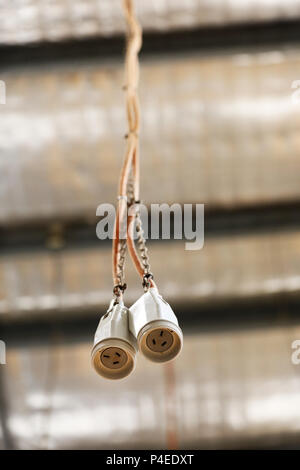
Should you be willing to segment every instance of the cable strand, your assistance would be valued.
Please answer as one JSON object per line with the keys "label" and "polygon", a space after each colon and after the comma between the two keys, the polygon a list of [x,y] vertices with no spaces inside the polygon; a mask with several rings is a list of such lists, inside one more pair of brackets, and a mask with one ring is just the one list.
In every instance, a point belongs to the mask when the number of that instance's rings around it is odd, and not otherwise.
{"label": "cable strand", "polygon": [[[127,214],[127,203],[129,199],[130,205],[139,199],[139,151],[138,147],[140,123],[140,107],[137,92],[139,80],[139,65],[138,56],[142,43],[142,31],[134,11],[134,4],[133,0],[123,0],[123,7],[127,25],[127,41],[125,59],[125,83],[124,88],[128,126],[127,141],[127,146],[120,177],[119,186],[119,199],[114,229],[112,265],[114,288],[114,293],[116,297],[116,303],[120,300],[126,287],[124,271],[127,247],[136,268],[143,280],[143,285],[145,285],[145,276],[149,276],[150,272],[149,258],[142,229],[142,224],[137,210],[137,217]],[[140,260],[135,248],[133,231],[135,222],[137,222],[138,236],[138,247],[140,251],[141,260]],[[153,285],[151,279],[148,279],[147,286]]]}

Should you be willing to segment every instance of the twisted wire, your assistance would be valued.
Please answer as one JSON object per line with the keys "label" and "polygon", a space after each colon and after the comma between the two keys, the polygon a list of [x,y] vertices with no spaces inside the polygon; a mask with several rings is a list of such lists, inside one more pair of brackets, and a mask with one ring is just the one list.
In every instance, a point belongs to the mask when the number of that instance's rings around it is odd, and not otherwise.
{"label": "twisted wire", "polygon": [[[128,132],[125,136],[127,140],[127,146],[120,177],[119,186],[119,199],[114,230],[113,247],[113,260],[112,258],[113,271],[114,293],[118,301],[121,297],[126,287],[124,274],[126,253],[127,249],[127,241],[130,255],[137,270],[143,280],[143,285],[148,288],[154,284],[150,275],[150,268],[148,251],[145,245],[145,241],[138,209],[135,215],[127,215],[127,200],[129,200],[129,207],[139,200],[139,145],[140,111],[139,101],[137,91],[139,80],[139,65],[138,56],[142,43],[142,31],[134,12],[134,5],[132,0],[123,0],[123,7],[127,25],[127,43],[125,59],[125,83],[124,87],[126,102],[126,107],[128,126]],[[138,242],[138,247],[140,251],[141,260],[136,251],[133,234],[135,221],[137,222]],[[127,233],[127,239],[119,235]],[[147,283],[145,276],[147,276]]]}

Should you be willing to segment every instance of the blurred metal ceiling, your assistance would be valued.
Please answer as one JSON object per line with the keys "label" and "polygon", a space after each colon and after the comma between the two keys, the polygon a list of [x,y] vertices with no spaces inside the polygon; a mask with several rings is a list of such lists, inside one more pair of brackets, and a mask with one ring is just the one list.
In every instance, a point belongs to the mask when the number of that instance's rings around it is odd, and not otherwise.
{"label": "blurred metal ceiling", "polygon": [[[145,202],[205,202],[208,208],[241,206],[299,200],[300,191],[299,130],[300,119],[299,106],[292,103],[292,84],[300,69],[300,55],[298,50],[279,49],[258,53],[235,53],[231,55],[190,56],[165,59],[148,60],[142,63],[141,89],[142,115],[142,197]],[[122,92],[123,74],[121,64],[109,62],[95,64],[91,62],[68,67],[36,68],[11,70],[1,74],[7,85],[7,104],[3,107],[0,124],[0,221],[2,225],[47,219],[95,216],[96,207],[102,202],[115,202],[115,184],[124,149],[122,136],[125,132],[124,99]],[[153,195],[153,181],[147,176],[155,172],[158,190]]]}
{"label": "blurred metal ceiling", "polygon": [[[0,44],[23,44],[44,41],[59,41],[72,38],[80,39],[91,36],[108,36],[117,35],[124,32],[124,21],[120,0],[56,0],[15,0],[11,2],[0,0]],[[259,9],[257,0],[242,1],[238,0],[187,0],[183,2],[179,0],[136,1],[138,15],[145,31],[165,31],[195,28],[199,27],[240,23],[259,22],[300,18],[300,4],[299,0],[272,1],[260,0]]]}
{"label": "blurred metal ceiling", "polygon": [[[95,375],[88,362],[95,325],[111,299],[111,253],[107,243],[98,241],[94,232],[96,207],[103,202],[114,203],[120,162],[123,157],[125,125],[122,64],[116,54],[111,54],[115,37],[121,53],[120,36],[125,31],[120,0],[15,0],[11,2],[0,0],[0,33],[1,79],[6,81],[8,103],[0,109],[0,338],[7,342],[7,365],[0,367],[0,449],[163,448],[227,448],[299,446],[300,427],[299,368],[291,363],[292,341],[299,339],[300,253],[300,216],[299,105],[292,102],[292,83],[300,77],[299,29],[300,1],[178,0],[137,1],[138,13],[149,41],[160,43],[157,56],[154,45],[142,59],[141,84],[142,120],[142,198],[147,205],[153,202],[205,203],[208,223],[204,249],[198,252],[184,251],[184,242],[151,242],[152,266],[161,291],[177,312],[185,333],[185,346],[178,361],[162,369],[140,358],[135,373],[123,382],[107,382]],[[134,268],[129,267],[127,301],[128,305],[142,293]],[[247,25],[255,25],[251,36],[245,35]],[[211,38],[217,32],[219,50]],[[229,28],[236,30],[228,40]],[[264,47],[258,47],[264,37]]]}
{"label": "blurred metal ceiling", "polygon": [[[185,251],[183,242],[152,243],[151,248],[152,268],[164,296],[175,306],[184,307],[185,312],[196,306],[200,310],[207,305],[215,306],[261,298],[265,299],[289,295],[299,298],[300,290],[300,232],[295,230],[251,235],[225,236],[205,240],[205,249],[198,251]],[[93,312],[97,315],[104,313],[111,295],[111,251],[107,248],[102,248],[99,240],[99,248],[71,249],[54,252],[49,251],[9,254],[0,256],[0,320],[7,322],[18,320],[50,318],[54,315],[62,317],[82,314],[84,312]],[[126,294],[126,301],[131,304],[142,292],[139,281],[128,260],[129,272],[127,278],[130,288]]]}
{"label": "blurred metal ceiling", "polygon": [[168,432],[171,428],[179,448],[261,448],[299,441],[300,425],[300,376],[297,367],[291,363],[291,342],[300,336],[299,326],[273,327],[237,331],[201,333],[194,335],[185,334],[185,343],[182,355],[173,364],[174,370],[153,364],[140,357],[134,374],[121,382],[107,381],[95,375],[88,366],[91,343],[83,339],[74,343],[68,343],[62,334],[53,332],[40,338],[40,343],[33,345],[23,339],[22,344],[11,347],[7,359],[7,366],[1,372],[2,386],[5,391],[7,413],[6,424],[6,444],[17,449],[100,449],[145,448],[156,449],[168,447]]}

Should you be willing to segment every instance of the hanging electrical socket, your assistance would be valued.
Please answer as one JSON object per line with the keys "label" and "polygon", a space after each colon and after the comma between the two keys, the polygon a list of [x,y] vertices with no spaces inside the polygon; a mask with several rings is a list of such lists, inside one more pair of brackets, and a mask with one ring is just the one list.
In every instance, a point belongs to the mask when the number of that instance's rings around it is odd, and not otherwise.
{"label": "hanging electrical socket", "polygon": [[147,358],[155,362],[166,362],[175,358],[180,352],[182,348],[183,336],[176,317],[170,306],[162,297],[158,292],[157,288],[150,288],[147,292],[140,297],[132,306],[129,310],[129,329],[137,340],[139,349]]}
{"label": "hanging electrical socket", "polygon": [[[108,311],[101,319],[96,333],[92,357],[93,366],[99,374],[106,378],[115,379],[124,377],[131,373],[135,365],[137,342],[140,351],[148,358],[155,362],[166,362],[175,358],[182,350],[183,336],[176,317],[170,306],[161,296],[155,286],[150,268],[149,259],[139,210],[129,217],[128,213],[122,207],[123,202],[128,209],[139,204],[139,153],[138,149],[140,122],[139,102],[137,92],[139,77],[139,68],[138,53],[142,43],[142,30],[134,11],[132,0],[125,0],[123,5],[128,28],[128,39],[126,48],[125,71],[125,86],[128,126],[127,140],[128,144],[121,172],[118,198],[119,202],[118,215],[115,219],[115,224],[113,244],[113,291],[115,298]],[[126,286],[124,268],[127,243],[129,252],[137,270],[143,281],[143,287],[147,290],[129,310],[121,303]],[[132,229],[136,223],[136,230],[139,234],[138,238],[139,256],[136,250],[133,231],[127,228],[128,239],[121,236],[121,228],[124,221],[130,222],[133,217]]]}
{"label": "hanging electrical socket", "polygon": [[137,348],[135,339],[129,330],[129,312],[122,302],[115,305],[113,299],[109,308],[105,315],[102,316],[95,334],[94,346],[91,353],[93,366],[99,375],[109,379],[120,379],[125,377],[131,373],[135,367],[136,357],[136,352]]}

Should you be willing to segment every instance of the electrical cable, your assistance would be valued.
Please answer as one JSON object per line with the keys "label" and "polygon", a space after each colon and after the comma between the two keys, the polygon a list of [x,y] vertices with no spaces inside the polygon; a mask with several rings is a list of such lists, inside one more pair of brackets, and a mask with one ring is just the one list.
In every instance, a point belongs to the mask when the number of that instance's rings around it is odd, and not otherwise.
{"label": "electrical cable", "polygon": [[[144,290],[155,286],[150,268],[148,250],[146,248],[139,208],[139,188],[140,184],[139,173],[139,141],[140,119],[140,106],[137,91],[139,80],[139,65],[138,56],[142,43],[142,30],[135,15],[133,0],[123,0],[123,7],[128,29],[127,34],[127,43],[125,61],[125,82],[124,89],[126,96],[126,107],[128,124],[127,143],[127,147],[120,175],[118,205],[114,230],[112,263],[115,301],[119,302],[122,298],[123,293],[126,288],[124,272],[127,243],[129,253],[138,273],[142,277]],[[137,252],[134,240],[134,230],[135,224],[138,235],[138,246],[140,253],[140,258]]]}

